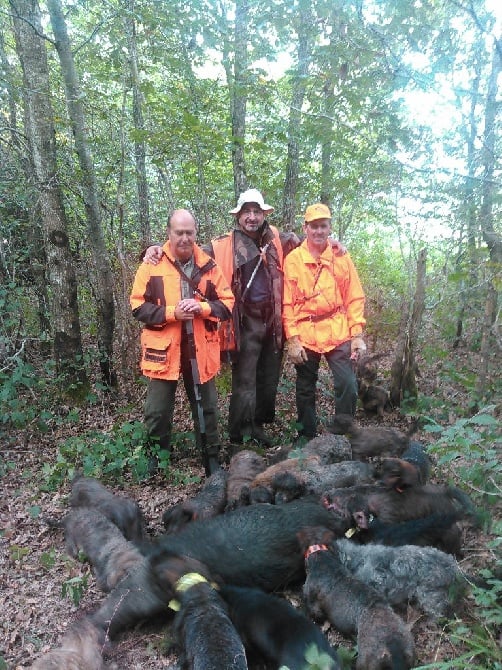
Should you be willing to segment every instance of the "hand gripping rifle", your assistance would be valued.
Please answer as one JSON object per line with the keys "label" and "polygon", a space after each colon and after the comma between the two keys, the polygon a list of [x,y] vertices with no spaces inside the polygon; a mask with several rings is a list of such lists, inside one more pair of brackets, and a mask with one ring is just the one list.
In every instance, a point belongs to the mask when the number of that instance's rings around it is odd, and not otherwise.
{"label": "hand gripping rifle", "polygon": [[185,330],[187,337],[194,392],[196,402],[201,442],[202,458],[206,476],[210,476],[209,464],[209,460],[207,448],[207,438],[205,422],[202,403],[200,375],[196,355],[196,350],[194,333],[192,320],[186,320],[184,323]]}

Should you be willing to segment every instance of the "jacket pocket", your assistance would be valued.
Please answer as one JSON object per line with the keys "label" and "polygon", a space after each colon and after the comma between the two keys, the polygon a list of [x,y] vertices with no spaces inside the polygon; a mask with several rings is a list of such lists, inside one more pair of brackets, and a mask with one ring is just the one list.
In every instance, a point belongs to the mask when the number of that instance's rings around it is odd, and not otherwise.
{"label": "jacket pocket", "polygon": [[143,372],[160,374],[168,371],[170,362],[170,356],[171,338],[161,331],[147,330],[143,330],[141,336],[142,356],[141,367]]}

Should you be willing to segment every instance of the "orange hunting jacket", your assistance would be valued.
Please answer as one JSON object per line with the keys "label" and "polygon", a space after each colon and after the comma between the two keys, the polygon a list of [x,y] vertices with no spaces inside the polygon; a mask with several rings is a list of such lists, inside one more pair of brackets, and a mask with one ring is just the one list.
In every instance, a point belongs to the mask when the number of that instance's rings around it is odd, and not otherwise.
{"label": "orange hunting jacket", "polygon": [[[244,264],[260,256],[260,251],[253,240],[237,228],[237,229],[211,240],[210,253],[222,271],[230,285],[235,297],[235,306],[233,311],[232,320],[227,321],[220,330],[220,343],[222,351],[239,350],[240,342],[240,329],[242,305],[241,297],[245,288],[242,284],[241,272],[240,268]],[[274,332],[275,344],[278,349],[282,348],[283,340],[282,319],[283,276],[282,275],[283,251],[278,230],[274,227],[265,222],[261,238],[259,243],[262,248],[268,244],[265,256],[271,283],[271,292],[270,299],[274,316]]]}
{"label": "orange hunting jacket", "polygon": [[[141,333],[141,347],[142,351],[141,368],[144,375],[150,378],[172,380],[178,379],[180,375],[182,322],[175,319],[174,310],[181,297],[181,276],[173,264],[174,260],[168,241],[163,247],[163,256],[157,266],[142,263],[136,274],[130,298],[130,302],[134,317],[145,325]],[[203,297],[195,293],[194,298],[201,301],[202,315],[193,319],[193,326],[197,361],[201,383],[208,381],[217,373],[220,367],[220,352],[218,326],[219,322],[230,318],[234,302],[234,298],[228,283],[219,267],[199,246],[194,245],[194,259],[195,265],[191,278],[196,284]]]}
{"label": "orange hunting jacket", "polygon": [[337,255],[329,244],[317,261],[310,253],[306,241],[287,255],[284,261],[284,287],[283,320],[286,338],[298,336],[302,345],[318,353],[326,353],[355,336],[361,334],[365,324],[364,311],[365,297],[357,272],[349,254]]}

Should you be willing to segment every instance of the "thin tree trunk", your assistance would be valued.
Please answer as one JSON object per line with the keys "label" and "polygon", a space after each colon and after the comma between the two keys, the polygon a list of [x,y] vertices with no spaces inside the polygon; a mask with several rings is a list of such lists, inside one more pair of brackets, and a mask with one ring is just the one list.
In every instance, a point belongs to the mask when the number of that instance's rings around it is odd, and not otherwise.
{"label": "thin tree trunk", "polygon": [[340,60],[339,52],[341,39],[346,38],[347,26],[339,22],[337,9],[333,9],[331,15],[331,32],[329,38],[329,60],[323,88],[324,115],[319,121],[322,129],[321,152],[320,201],[330,207],[331,203],[333,184],[332,172],[333,158],[333,128],[336,106],[336,99],[334,93],[335,85],[339,83],[339,79],[345,78],[348,67],[346,63],[339,64]]}
{"label": "thin tree trunk", "polygon": [[40,9],[37,0],[10,0],[14,18],[16,48],[23,72],[26,132],[30,142],[44,232],[44,243],[47,259],[47,274],[51,299],[50,308],[53,331],[53,350],[58,373],[64,376],[66,393],[81,397],[87,393],[88,386],[87,376],[82,364],[83,354],[77,296],[77,286],[67,231],[67,224],[60,187],[57,178],[55,136],[52,120],[54,116],[49,93],[50,87],[46,51],[41,24]]}
{"label": "thin tree trunk", "polygon": [[106,385],[116,386],[116,376],[113,370],[113,339],[115,324],[115,316],[112,271],[103,233],[101,215],[98,198],[98,190],[93,160],[88,141],[80,84],[71,50],[65,21],[60,0],[47,0],[48,8],[64,81],[67,105],[75,141],[75,145],[82,174],[81,185],[86,215],[89,242],[94,264],[94,275],[91,284],[96,290],[99,358],[102,380]]}
{"label": "thin tree trunk", "polygon": [[[477,109],[479,102],[479,89],[481,78],[479,58],[474,65],[475,77],[474,75],[470,91],[470,109],[467,123],[464,128],[466,138],[467,160],[467,169],[468,173],[465,179],[465,194],[467,230],[467,246],[469,281],[461,283],[458,293],[459,301],[457,316],[456,334],[453,344],[453,350],[459,346],[463,330],[463,320],[470,297],[470,292],[478,282],[475,259],[478,224],[477,206],[475,194],[475,189],[477,162],[477,152],[476,145],[478,132],[477,123]],[[462,272],[465,261],[464,245],[466,241],[459,239],[460,250],[456,262],[457,271]]]}
{"label": "thin tree trunk", "polygon": [[311,55],[311,44],[313,32],[313,15],[310,3],[302,4],[298,20],[298,39],[297,66],[293,81],[288,130],[288,149],[286,165],[286,173],[283,194],[283,225],[286,230],[291,230],[295,228],[296,198],[298,184],[299,162],[299,142],[302,114],[302,107],[305,95]]}
{"label": "thin tree trunk", "polygon": [[[25,270],[32,276],[34,290],[37,300],[37,309],[40,333],[46,337],[40,337],[40,349],[45,357],[51,355],[51,347],[47,337],[51,332],[51,325],[49,311],[49,302],[45,269],[47,265],[42,235],[38,198],[33,187],[33,179],[34,169],[26,140],[19,131],[17,113],[19,92],[17,88],[12,86],[14,75],[12,66],[5,52],[4,37],[0,32],[0,61],[7,85],[10,136],[12,147],[14,147],[19,158],[26,183],[26,198],[29,204],[17,217],[21,220],[26,219],[30,232],[26,239],[26,246],[30,261],[30,267]],[[4,279],[6,286],[12,278],[5,275]]]}
{"label": "thin tree trunk", "polygon": [[248,0],[237,0],[235,10],[234,49],[234,58],[233,79],[231,87],[231,115],[232,137],[232,157],[235,198],[247,188],[246,166],[244,153],[247,103],[247,85],[249,59],[248,52],[248,23],[249,7]]}
{"label": "thin tree trunk", "polygon": [[426,261],[427,253],[426,249],[422,249],[419,253],[417,261],[417,276],[415,294],[412,305],[406,317],[402,319],[399,333],[395,359],[391,367],[391,378],[390,397],[394,406],[400,406],[403,400],[409,398],[416,398],[417,394],[416,376],[417,372],[417,367],[415,356],[416,341],[421,328],[422,317],[425,306],[425,291]]}
{"label": "thin tree trunk", "polygon": [[[129,300],[131,287],[137,266],[145,251],[145,247],[138,248],[138,256],[134,258],[133,265],[127,262],[125,237],[126,233],[124,226],[125,214],[125,204],[124,191],[126,164],[127,143],[124,122],[127,106],[127,86],[124,82],[121,111],[119,133],[120,141],[120,158],[117,165],[117,181],[115,203],[114,209],[109,213],[112,218],[116,211],[117,221],[111,227],[116,234],[115,240],[121,271],[122,286],[121,291],[117,291],[117,330],[116,334],[117,352],[117,358],[121,376],[125,380],[124,389],[126,393],[130,387],[129,382],[137,378],[139,371],[139,332],[136,321],[131,318],[131,310]],[[127,80],[127,75],[124,71],[124,79]],[[136,361],[132,365],[131,361]]]}
{"label": "thin tree trunk", "polygon": [[[196,204],[194,211],[198,224],[198,233],[199,239],[205,240],[213,237],[212,220],[209,210],[208,191],[205,177],[204,166],[204,156],[200,140],[196,135],[193,142],[195,151],[197,170],[198,189],[197,190]],[[192,59],[185,43],[180,43],[180,50],[184,58],[186,76],[189,88],[191,104],[193,114],[197,119],[201,118],[197,80],[192,68]]]}
{"label": "thin tree trunk", "polygon": [[128,44],[129,62],[129,72],[131,80],[133,99],[133,115],[134,127],[136,132],[134,142],[135,172],[138,197],[138,216],[142,243],[146,248],[151,242],[151,237],[148,192],[148,184],[146,174],[146,151],[144,139],[137,139],[143,136],[145,128],[143,113],[143,98],[140,87],[137,51],[136,24],[134,17],[134,0],[129,3],[129,15],[125,20],[125,26]]}
{"label": "thin tree trunk", "polygon": [[480,352],[481,356],[481,365],[478,372],[477,387],[477,396],[482,399],[486,396],[487,380],[491,364],[498,370],[497,361],[497,344],[500,344],[495,331],[496,317],[499,299],[497,286],[500,282],[500,274],[502,266],[502,241],[494,226],[493,208],[496,184],[494,177],[496,154],[496,132],[500,106],[497,101],[499,76],[502,70],[502,49],[495,41],[493,50],[491,71],[488,87],[485,110],[482,159],[483,167],[482,198],[479,216],[482,233],[489,250],[491,263],[487,269],[488,275],[486,300]]}

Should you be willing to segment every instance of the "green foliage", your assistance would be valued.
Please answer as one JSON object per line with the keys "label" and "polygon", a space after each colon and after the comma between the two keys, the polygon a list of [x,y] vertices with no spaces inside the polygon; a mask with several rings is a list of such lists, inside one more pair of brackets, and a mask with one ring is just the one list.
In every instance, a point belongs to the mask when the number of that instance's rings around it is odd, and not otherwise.
{"label": "green foliage", "polygon": [[56,562],[56,552],[54,548],[52,548],[47,552],[43,552],[40,558],[40,562],[42,566],[46,571],[50,571],[54,566]]}
{"label": "green foliage", "polygon": [[[500,521],[494,521],[494,513],[501,498],[502,464],[500,460],[500,442],[499,423],[494,415],[495,406],[488,406],[473,416],[459,419],[447,426],[443,426],[429,416],[423,429],[436,437],[436,442],[427,449],[437,458],[437,465],[450,473],[450,477],[469,491],[478,509],[480,518],[494,538],[489,544],[494,551],[502,542],[502,526]],[[486,589],[473,585],[472,594],[475,604],[475,621],[456,620],[448,624],[448,633],[453,645],[464,651],[455,659],[423,666],[422,670],[435,668],[439,670],[462,669],[466,667],[487,670],[502,670],[502,655],[497,638],[497,630],[502,622],[502,608],[501,604],[502,580],[488,569],[480,573],[486,582]],[[500,560],[498,571],[500,575]]]}
{"label": "green foliage", "polygon": [[30,553],[30,549],[27,547],[23,547],[17,544],[13,544],[9,546],[9,550],[10,560],[13,562],[22,561],[22,559]]}
{"label": "green foliage", "polygon": [[2,455],[0,455],[0,477],[2,477],[6,475],[9,471],[13,471],[16,467],[16,463],[13,461],[6,461]]}
{"label": "green foliage", "polygon": [[34,430],[44,433],[48,432],[58,425],[70,425],[75,423],[78,418],[78,408],[74,407],[62,415],[60,388],[64,387],[63,376],[55,376],[54,361],[50,360],[46,361],[43,368],[38,369],[33,365],[19,357],[12,360],[9,366],[0,372],[0,437],[8,438],[11,429],[23,429],[29,426]]}
{"label": "green foliage", "polygon": [[34,372],[34,367],[20,358],[16,358],[11,368],[0,372],[0,429],[2,433],[10,428],[22,428],[35,420],[38,413],[37,404],[33,402],[33,398],[37,396],[36,392],[39,384]]}
{"label": "green foliage", "polygon": [[[166,450],[159,450],[158,445],[148,436],[144,423],[137,421],[127,421],[113,427],[110,432],[96,431],[88,431],[68,438],[60,444],[55,460],[50,463],[45,463],[42,470],[44,478],[43,490],[55,490],[64,482],[73,478],[78,471],[87,476],[94,477],[106,483],[123,482],[128,475],[135,481],[143,481],[151,476],[153,464],[176,484],[185,484],[200,480],[196,476],[171,468],[170,455]],[[193,433],[172,433],[172,444],[185,451],[195,442]]]}
{"label": "green foliage", "polygon": [[[332,670],[334,663],[332,658],[325,653],[319,650],[316,644],[310,644],[305,653],[305,670]],[[289,670],[288,666],[280,666],[279,670]]]}
{"label": "green foliage", "polygon": [[354,666],[355,659],[357,655],[356,648],[354,647],[348,648],[344,646],[340,645],[337,650],[341,665],[343,670],[351,670]]}
{"label": "green foliage", "polygon": [[171,483],[175,486],[192,484],[193,483],[198,483],[202,480],[199,476],[179,470],[175,468],[171,468],[167,474],[168,480]]}
{"label": "green foliage", "polygon": [[445,631],[452,644],[466,650],[454,659],[420,666],[419,670],[463,670],[467,668],[475,670],[502,670],[502,651],[499,644],[496,631],[493,630],[481,619],[475,622],[467,624],[460,621],[455,621],[448,624]]}
{"label": "green foliage", "polygon": [[39,516],[41,512],[41,507],[38,505],[34,505],[29,508],[29,514],[32,519],[37,519]]}
{"label": "green foliage", "polygon": [[[420,670],[463,670],[467,667],[479,670],[502,670],[502,650],[499,643],[500,626],[502,625],[502,579],[489,569],[485,569],[478,575],[486,582],[483,587],[475,584],[471,586],[471,594],[475,604],[473,618],[465,621],[457,618],[447,623],[445,632],[453,646],[461,652],[455,659],[420,666]],[[492,549],[502,541],[500,534],[501,528],[497,528],[499,536],[495,542],[490,543]],[[495,571],[500,575],[502,563],[499,559]]]}
{"label": "green foliage", "polygon": [[231,372],[231,366],[227,364],[223,364],[218,374],[215,379],[216,388],[219,396],[222,397],[228,396],[231,392],[232,377]]}
{"label": "green foliage", "polygon": [[[499,628],[502,624],[502,580],[496,576],[490,569],[481,570],[480,576],[486,580],[487,588],[482,588],[478,586],[474,586],[472,590],[472,594],[479,609],[480,616],[486,624]],[[502,568],[502,561],[499,561],[499,569]],[[499,542],[491,544],[500,544],[501,537],[499,535]]]}
{"label": "green foliage", "polygon": [[493,505],[500,499],[502,475],[502,463],[499,456],[500,452],[500,443],[499,422],[493,414],[496,406],[488,406],[472,417],[458,419],[453,423],[444,427],[430,417],[424,417],[425,424],[424,430],[436,436],[436,442],[428,448],[431,453],[436,455],[438,465],[450,470],[451,474],[466,486],[475,491],[485,505]]}
{"label": "green foliage", "polygon": [[[147,448],[148,437],[143,423],[135,421],[123,423],[114,427],[110,433],[91,431],[68,438],[60,446],[54,463],[45,463],[43,470],[46,490],[54,490],[65,480],[73,478],[77,471],[81,471],[86,476],[92,476],[104,481],[122,481],[125,474],[130,473],[136,482],[147,478],[149,474],[149,461],[155,450],[154,446]],[[167,456],[160,465],[167,467]]]}
{"label": "green foliage", "polygon": [[61,597],[70,599],[77,608],[88,585],[88,579],[87,575],[73,577],[67,580],[62,584]]}
{"label": "green foliage", "polygon": [[388,338],[397,334],[401,312],[401,305],[410,292],[407,273],[403,267],[403,257],[388,242],[388,233],[376,230],[374,225],[369,224],[367,229],[350,231],[346,243],[357,268],[366,296],[366,307],[365,311],[367,320],[366,332],[370,335],[383,334]]}

